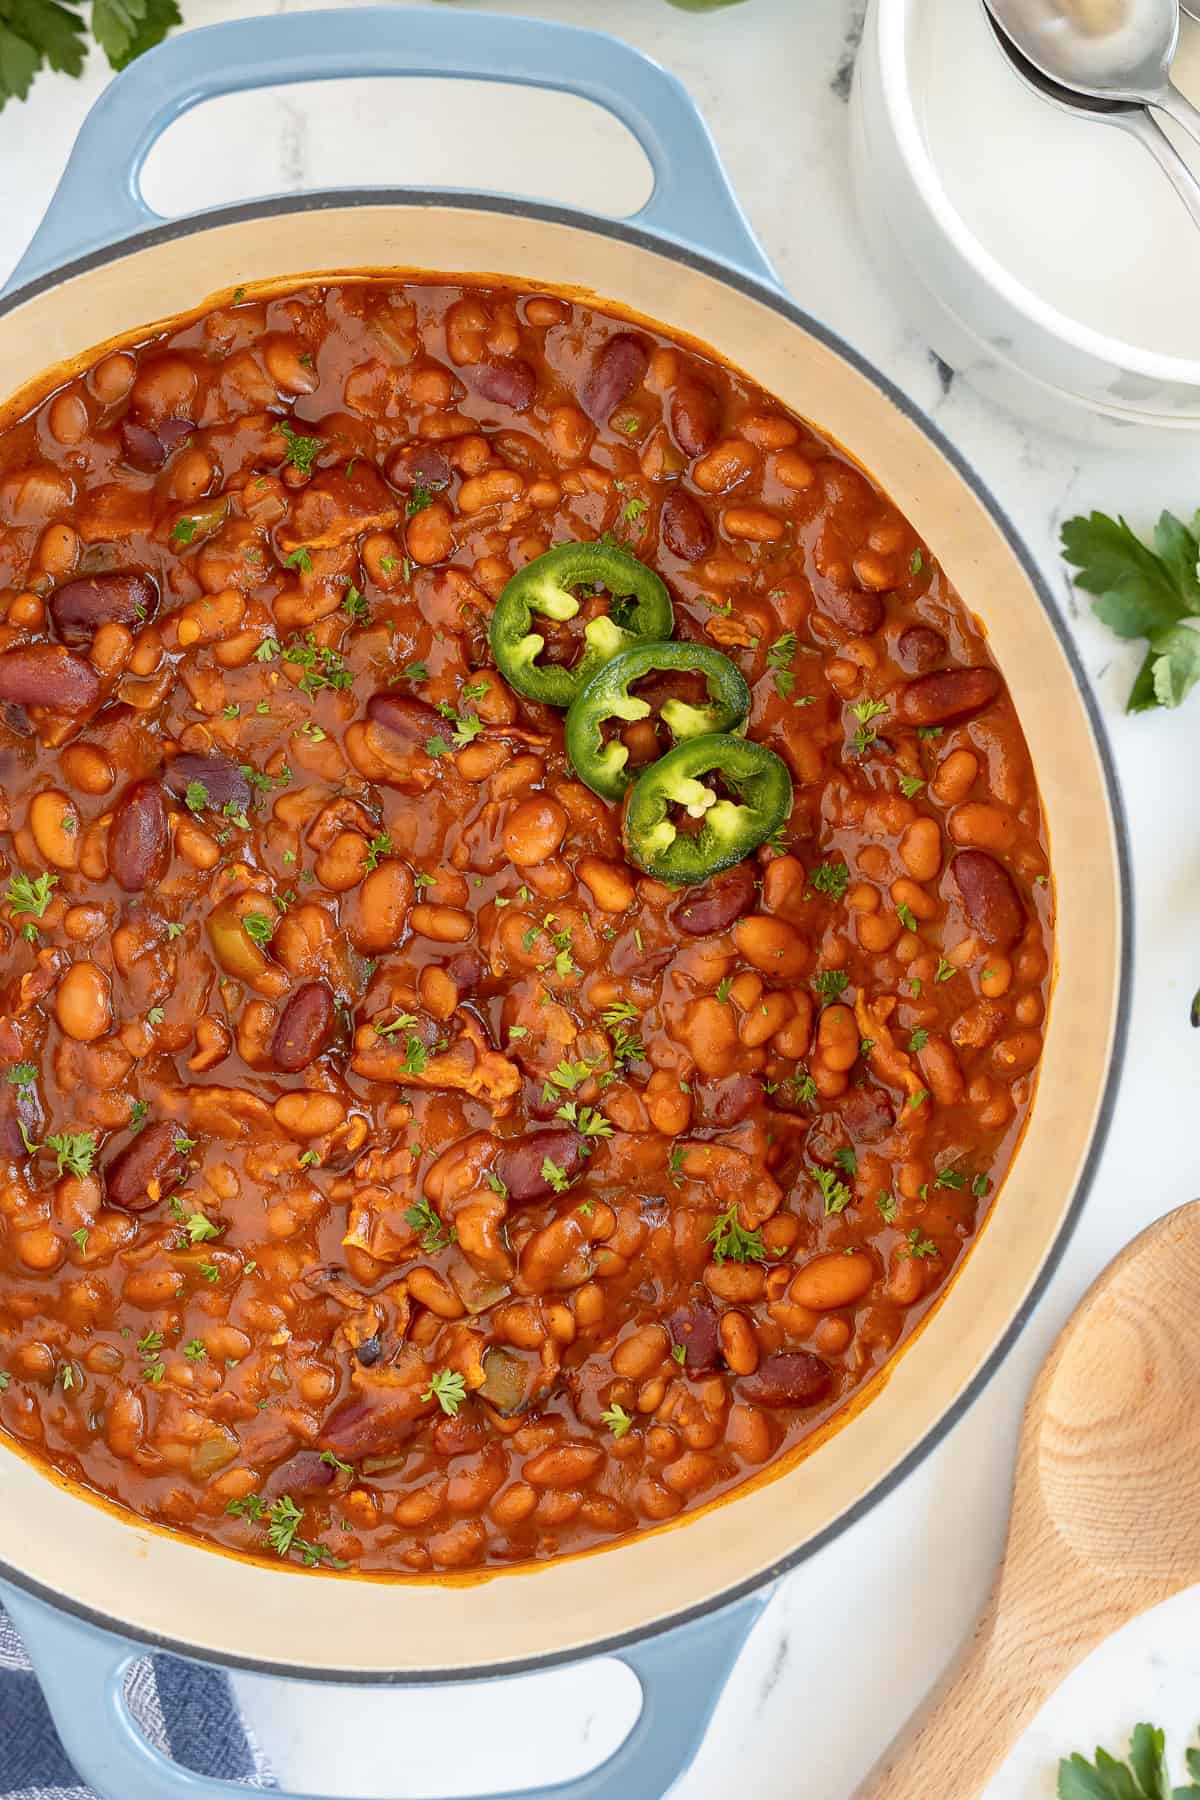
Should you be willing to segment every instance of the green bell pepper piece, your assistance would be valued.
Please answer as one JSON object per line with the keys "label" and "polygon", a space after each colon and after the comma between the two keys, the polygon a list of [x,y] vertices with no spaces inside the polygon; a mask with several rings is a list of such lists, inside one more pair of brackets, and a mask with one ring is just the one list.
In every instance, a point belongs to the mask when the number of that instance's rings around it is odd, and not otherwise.
{"label": "green bell pepper piece", "polygon": [[[645,768],[630,789],[623,825],[624,845],[631,862],[652,876],[670,884],[697,884],[744,859],[788,818],[792,803],[792,781],[786,764],[766,746],[733,735],[713,733],[685,741]],[[683,807],[691,818],[702,821],[695,833],[679,830],[671,817],[672,807]],[[716,773],[738,799],[723,798],[702,777]]]}
{"label": "green bell pepper piece", "polygon": [[629,748],[617,738],[605,743],[602,728],[606,720],[637,721],[651,716],[651,704],[629,692],[634,683],[655,672],[696,672],[705,677],[709,704],[694,704],[672,697],[663,704],[658,715],[676,743],[702,735],[731,731],[742,723],[749,714],[751,695],[742,673],[722,653],[691,641],[639,644],[614,656],[595,673],[573,700],[565,725],[565,744],[576,773],[597,795],[618,802],[636,775],[628,769]]}
{"label": "green bell pepper piece", "polygon": [[[641,640],[662,640],[671,637],[675,623],[670,595],[660,577],[625,549],[613,543],[598,541],[558,545],[510,577],[491,616],[490,643],[497,668],[512,687],[527,697],[566,709],[586,682],[616,654]],[[575,618],[581,606],[572,589],[606,589],[611,598],[609,613],[591,619],[583,629],[583,656],[571,667],[537,661],[546,639],[533,628],[536,614],[561,622]]]}

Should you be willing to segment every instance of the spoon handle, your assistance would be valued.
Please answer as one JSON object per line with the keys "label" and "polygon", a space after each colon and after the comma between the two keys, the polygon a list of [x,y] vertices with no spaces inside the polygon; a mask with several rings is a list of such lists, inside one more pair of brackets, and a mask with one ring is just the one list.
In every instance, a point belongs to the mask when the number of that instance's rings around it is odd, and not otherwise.
{"label": "spoon handle", "polygon": [[[1112,121],[1138,139],[1160,165],[1195,224],[1200,225],[1200,180],[1164,132],[1150,111],[1144,108],[1129,111],[1127,115],[1113,116]],[[1184,102],[1196,116],[1197,130],[1200,130],[1200,111]]]}
{"label": "spoon handle", "polygon": [[907,1722],[857,1790],[851,1800],[930,1800],[930,1796],[953,1793],[955,1800],[976,1800],[1043,1704],[1114,1623],[1103,1594],[1072,1593],[1067,1582],[1014,1595],[1005,1588],[1003,1569],[992,1597],[960,1653],[918,1712]]}
{"label": "spoon handle", "polygon": [[1195,141],[1200,142],[1200,109],[1172,82],[1166,81],[1148,102],[1156,111],[1160,111],[1184,129]]}

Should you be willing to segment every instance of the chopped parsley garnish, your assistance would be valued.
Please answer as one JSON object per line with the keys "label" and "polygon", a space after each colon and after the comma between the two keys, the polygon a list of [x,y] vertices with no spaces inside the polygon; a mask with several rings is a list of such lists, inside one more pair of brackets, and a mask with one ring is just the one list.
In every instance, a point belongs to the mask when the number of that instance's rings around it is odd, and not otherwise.
{"label": "chopped parsley garnish", "polygon": [[943,957],[939,957],[934,979],[939,983],[947,981],[958,972],[955,967]]}
{"label": "chopped parsley garnish", "polygon": [[848,867],[844,862],[823,862],[818,864],[809,872],[808,885],[817,892],[825,894],[838,901],[844,896],[849,882],[850,874]]}
{"label": "chopped parsley garnish", "polygon": [[192,1245],[213,1240],[221,1235],[222,1228],[213,1224],[206,1216],[198,1212],[192,1212],[184,1222]]}
{"label": "chopped parsley garnish", "polygon": [[601,1419],[610,1430],[614,1438],[621,1438],[631,1429],[634,1418],[621,1406],[615,1402],[601,1412]]}
{"label": "chopped parsley garnish", "polygon": [[183,1355],[190,1361],[194,1363],[202,1360],[208,1355],[204,1341],[198,1338],[194,1338],[182,1346]]}
{"label": "chopped parsley garnish", "polygon": [[905,774],[901,775],[899,784],[904,797],[911,799],[926,785],[923,778]]}
{"label": "chopped parsley garnish", "polygon": [[131,1113],[129,1121],[129,1130],[135,1135],[143,1129],[148,1112],[148,1103],[136,1098],[131,1103]]}
{"label": "chopped parsley garnish", "polygon": [[898,1209],[898,1202],[895,1196],[882,1189],[878,1194],[876,1204],[883,1221],[889,1224],[894,1222]]}
{"label": "chopped parsley garnish", "polygon": [[950,1168],[944,1168],[935,1177],[934,1186],[955,1190],[962,1190],[966,1185],[966,1179],[963,1174]]}
{"label": "chopped parsley garnish", "polygon": [[914,1227],[907,1235],[906,1243],[901,1247],[900,1255],[918,1259],[927,1259],[938,1255],[937,1245],[930,1239],[924,1236],[918,1227]]}
{"label": "chopped parsley garnish", "polygon": [[917,548],[913,550],[910,560],[909,567],[910,572],[913,576],[920,574],[924,565],[921,549]]}
{"label": "chopped parsley garnish", "polygon": [[262,946],[270,941],[274,933],[277,921],[264,914],[251,912],[242,917],[243,929],[256,945]]}
{"label": "chopped parsley garnish", "polygon": [[905,930],[915,933],[917,929],[917,921],[909,906],[901,902],[897,907],[897,916]]}
{"label": "chopped parsley garnish", "polygon": [[797,640],[794,630],[784,633],[773,642],[766,653],[766,662],[774,671],[774,684],[779,698],[786,700],[792,697],[796,684],[796,677],[790,666],[796,654]]}
{"label": "chopped parsley garnish", "polygon": [[839,1214],[852,1203],[853,1195],[848,1185],[837,1176],[834,1171],[810,1164],[809,1172],[821,1190],[824,1202],[824,1213],[828,1216]]}
{"label": "chopped parsley garnish", "polygon": [[323,440],[318,437],[297,434],[288,421],[284,420],[280,422],[279,428],[286,441],[290,462],[304,478],[311,476],[313,463],[323,446]]}
{"label": "chopped parsley garnish", "polygon": [[421,684],[429,679],[428,665],[423,661],[414,661],[401,670],[401,677]]}
{"label": "chopped parsley garnish", "polygon": [[417,1036],[411,1035],[407,1040],[405,1058],[401,1066],[401,1073],[410,1076],[418,1076],[424,1073],[428,1060],[426,1047]]}
{"label": "chopped parsley garnish", "polygon": [[729,1000],[732,984],[732,976],[725,976],[718,984],[715,997],[720,1004],[726,1004]]}
{"label": "chopped parsley garnish", "polygon": [[835,969],[819,970],[813,977],[812,984],[821,995],[830,1000],[835,999],[843,993],[848,984],[848,977],[844,971]]}
{"label": "chopped parsley garnish", "polygon": [[713,1244],[713,1258],[719,1265],[727,1261],[745,1262],[752,1260],[765,1261],[768,1255],[758,1229],[746,1230],[739,1222],[739,1206],[736,1201],[728,1210],[718,1215],[705,1240]]}
{"label": "chopped parsley garnish", "polygon": [[177,521],[172,530],[171,537],[173,542],[184,546],[188,545],[193,541],[197,529],[198,521],[193,517],[183,516]]}
{"label": "chopped parsley garnish", "polygon": [[911,1034],[908,1047],[909,1051],[915,1053],[924,1048],[928,1041],[928,1032],[923,1028],[917,1028]]}
{"label": "chopped parsley garnish", "polygon": [[434,497],[434,492],[418,481],[413,488],[406,505],[406,512],[409,517],[414,516],[432,504]]}
{"label": "chopped parsley garnish", "polygon": [[373,871],[378,865],[381,858],[390,855],[392,850],[392,843],[389,835],[384,831],[368,842],[365,866],[367,872]]}
{"label": "chopped parsley garnish", "polygon": [[377,1037],[390,1038],[399,1030],[407,1030],[418,1024],[417,1015],[405,1012],[401,1012],[397,1017],[381,1024],[376,1018],[370,1022]]}
{"label": "chopped parsley garnish", "polygon": [[46,1138],[44,1146],[56,1155],[58,1174],[66,1171],[79,1178],[86,1177],[91,1171],[97,1146],[94,1133],[62,1133]]}
{"label": "chopped parsley garnish", "polygon": [[76,1244],[81,1253],[86,1252],[89,1235],[89,1229],[86,1227],[81,1227],[70,1234],[73,1242]]}
{"label": "chopped parsley garnish", "polygon": [[342,602],[342,608],[353,623],[362,623],[369,617],[369,605],[364,595],[351,583]]}
{"label": "chopped parsley garnish", "polygon": [[316,644],[314,633],[309,631],[302,640],[291,643],[283,651],[283,661],[303,668],[304,672],[298,684],[300,690],[311,696],[323,690],[343,691],[353,686],[353,675],[341,656],[331,647]]}
{"label": "chopped parsley garnish", "polygon": [[833,1160],[849,1175],[853,1177],[857,1174],[858,1166],[856,1154],[852,1149],[844,1148],[834,1152]]}
{"label": "chopped parsley garnish", "polygon": [[862,755],[877,738],[877,727],[875,721],[890,711],[888,702],[866,699],[853,704],[850,709],[858,723],[852,742],[852,749],[856,755]]}
{"label": "chopped parsley garnish", "polygon": [[19,1092],[30,1090],[35,1083],[39,1072],[37,1066],[30,1062],[22,1062],[12,1066],[6,1073],[5,1079],[8,1083],[17,1087]]}
{"label": "chopped parsley garnish", "polygon": [[432,1375],[428,1386],[421,1395],[423,1401],[436,1400],[442,1411],[450,1417],[456,1417],[466,1396],[466,1379],[460,1371],[438,1370]]}
{"label": "chopped parsley garnish", "polygon": [[570,1179],[565,1170],[550,1157],[545,1156],[541,1168],[541,1175],[557,1194],[566,1191],[570,1184]]}
{"label": "chopped parsley garnish", "polygon": [[5,896],[12,912],[16,914],[31,914],[40,919],[44,916],[52,897],[52,890],[58,881],[58,876],[45,872],[32,880],[24,874],[13,875],[9,880]]}
{"label": "chopped parsley garnish", "polygon": [[420,1235],[421,1247],[425,1254],[433,1255],[446,1248],[457,1237],[454,1228],[447,1230],[440,1217],[427,1198],[421,1197],[404,1212],[405,1221]]}

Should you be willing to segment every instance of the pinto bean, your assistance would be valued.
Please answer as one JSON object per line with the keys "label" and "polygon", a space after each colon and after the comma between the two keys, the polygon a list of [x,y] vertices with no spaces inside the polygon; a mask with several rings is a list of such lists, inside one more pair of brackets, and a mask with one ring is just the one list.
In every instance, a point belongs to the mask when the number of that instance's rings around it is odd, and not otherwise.
{"label": "pinto bean", "polygon": [[35,644],[7,650],[0,654],[0,702],[10,702],[20,706],[37,706],[71,714],[91,712],[99,699],[100,677],[89,663],[57,645]]}
{"label": "pinto bean", "polygon": [[336,1011],[332,992],[324,981],[313,981],[304,984],[293,993],[283,1009],[272,1040],[271,1058],[276,1067],[286,1073],[294,1073],[306,1068],[328,1047],[336,1027]]}
{"label": "pinto bean", "polygon": [[741,1391],[746,1399],[760,1406],[810,1406],[825,1397],[831,1385],[832,1373],[827,1363],[820,1357],[804,1351],[774,1353],[765,1359],[754,1374],[741,1379]]}
{"label": "pinto bean", "polygon": [[609,338],[597,356],[579,397],[585,411],[596,424],[606,423],[615,409],[644,379],[649,361],[649,350],[643,338],[630,332],[620,332]]}
{"label": "pinto bean", "polygon": [[753,866],[745,861],[704,884],[687,890],[672,910],[672,922],[687,935],[704,936],[725,931],[755,903],[756,885]]}
{"label": "pinto bean", "polygon": [[402,936],[414,889],[413,878],[406,864],[396,858],[387,858],[363,880],[357,896],[357,915],[349,923],[348,930],[355,947],[369,955],[377,955],[394,948]]}
{"label": "pinto bean", "polygon": [[70,581],[57,588],[49,598],[49,609],[56,629],[62,641],[75,645],[88,643],[101,624],[120,623],[136,629],[139,624],[153,618],[157,610],[159,595],[156,583],[143,571],[102,573]]}
{"label": "pinto bean", "polygon": [[707,556],[713,545],[713,529],[708,515],[693,496],[681,490],[673,490],[662,504],[660,516],[660,533],[663,544],[670,553],[689,563],[695,563]]}
{"label": "pinto bean", "polygon": [[240,767],[229,759],[219,755],[203,755],[184,752],[167,764],[162,777],[163,784],[171,794],[183,799],[189,786],[195,783],[203,787],[208,798],[202,803],[216,810],[223,810],[232,804],[237,811],[245,812],[251,804],[252,792],[250,784]]}
{"label": "pinto bean", "polygon": [[111,874],[127,892],[140,892],[163,878],[170,859],[170,839],[166,804],[162,789],[156,781],[147,779],[130,783],[117,801],[109,830],[108,853]]}
{"label": "pinto bean", "polygon": [[494,1162],[495,1173],[505,1183],[510,1201],[521,1203],[545,1198],[555,1191],[553,1183],[542,1171],[547,1158],[571,1180],[581,1171],[585,1160],[583,1135],[572,1130],[550,1128],[505,1141],[498,1150]]}
{"label": "pinto bean", "polygon": [[899,690],[895,706],[896,717],[901,723],[917,727],[940,725],[974,716],[993,703],[1002,691],[1001,677],[995,669],[987,666],[958,668],[920,676]]}
{"label": "pinto bean", "polygon": [[914,625],[906,628],[899,636],[896,647],[896,659],[906,671],[922,676],[934,669],[947,655],[948,647],[944,636],[932,627],[921,625]]}
{"label": "pinto bean", "polygon": [[852,1305],[867,1293],[875,1278],[876,1268],[871,1256],[861,1250],[848,1255],[836,1252],[816,1257],[795,1273],[788,1290],[790,1300],[817,1313]]}
{"label": "pinto bean", "polygon": [[178,1186],[186,1179],[188,1168],[186,1158],[175,1146],[185,1137],[182,1128],[168,1120],[148,1126],[106,1164],[103,1172],[108,1203],[133,1212],[141,1212],[157,1204],[169,1190]]}
{"label": "pinto bean", "polygon": [[1004,950],[1010,949],[1024,930],[1026,913],[1008,870],[985,851],[968,849],[958,852],[951,865],[950,874],[956,885],[969,923],[989,942]]}

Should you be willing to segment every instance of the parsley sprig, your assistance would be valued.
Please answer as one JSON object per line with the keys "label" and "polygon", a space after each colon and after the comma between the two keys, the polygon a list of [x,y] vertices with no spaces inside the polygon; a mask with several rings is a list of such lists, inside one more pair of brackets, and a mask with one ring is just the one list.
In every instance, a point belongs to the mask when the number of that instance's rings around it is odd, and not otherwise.
{"label": "parsley sprig", "polygon": [[[0,11],[0,110],[9,99],[26,99],[35,76],[44,67],[75,77],[82,73],[88,46],[87,27],[81,13],[80,0],[21,0],[18,5],[6,0]],[[112,68],[119,70],[163,39],[172,26],[182,22],[176,0],[93,0],[90,32],[105,53]]]}
{"label": "parsley sprig", "polygon": [[1154,550],[1142,542],[1124,520],[1096,512],[1067,520],[1062,527],[1062,555],[1076,570],[1074,584],[1091,595],[1094,612],[1118,637],[1148,640],[1147,652],[1126,703],[1130,712],[1178,706],[1200,678],[1200,634],[1183,621],[1200,616],[1200,513],[1187,525],[1165,510],[1154,528]]}
{"label": "parsley sprig", "polygon": [[1092,1763],[1078,1752],[1059,1762],[1057,1794],[1060,1800],[1185,1800],[1200,1795],[1200,1749],[1188,1748],[1185,1761],[1190,1784],[1172,1786],[1167,1766],[1165,1732],[1144,1722],[1136,1725],[1130,1741],[1128,1762],[1120,1761],[1099,1747]]}

